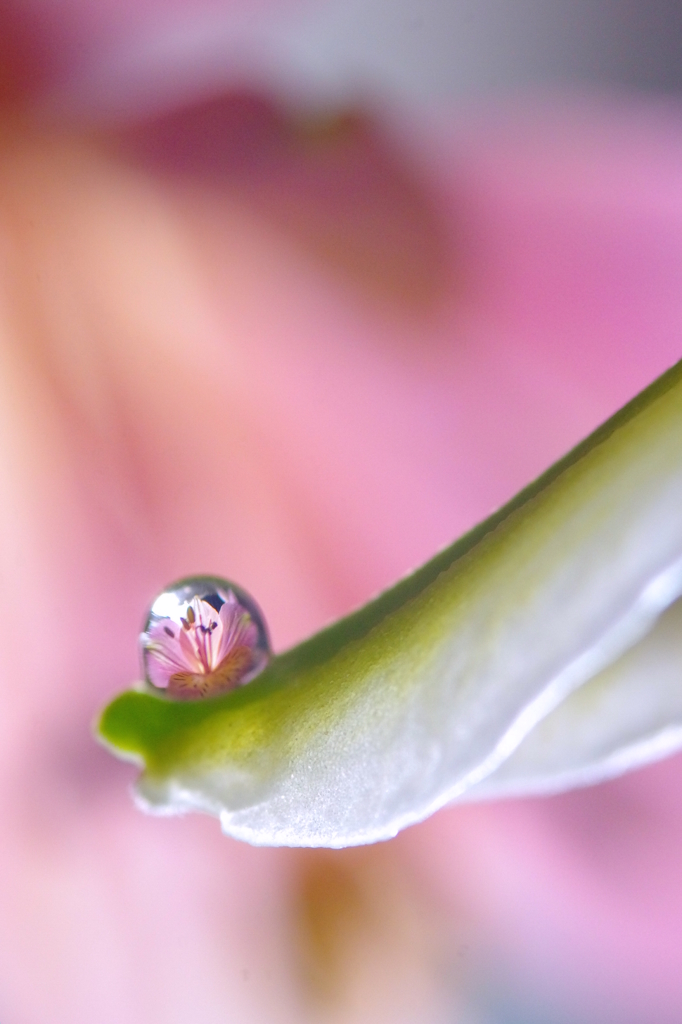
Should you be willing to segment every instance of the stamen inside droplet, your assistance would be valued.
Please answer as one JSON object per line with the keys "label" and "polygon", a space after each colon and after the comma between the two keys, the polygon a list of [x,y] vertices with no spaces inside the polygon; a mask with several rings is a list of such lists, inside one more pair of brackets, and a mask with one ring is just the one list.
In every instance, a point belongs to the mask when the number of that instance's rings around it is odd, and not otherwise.
{"label": "stamen inside droplet", "polygon": [[245,591],[226,580],[210,577],[196,577],[183,580],[163,592],[154,602],[140,639],[144,674],[148,683],[179,699],[188,699],[225,693],[253,679],[266,665],[270,657],[270,648],[266,625],[260,609]]}

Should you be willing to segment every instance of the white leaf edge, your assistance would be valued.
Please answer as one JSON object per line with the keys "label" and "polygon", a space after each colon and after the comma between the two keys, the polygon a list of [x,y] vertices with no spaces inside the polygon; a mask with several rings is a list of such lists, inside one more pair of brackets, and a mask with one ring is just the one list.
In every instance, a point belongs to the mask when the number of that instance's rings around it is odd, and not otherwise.
{"label": "white leaf edge", "polygon": [[649,634],[608,667],[571,695],[532,730],[500,768],[461,795],[464,801],[548,795],[609,780],[626,772],[667,757],[682,749],[682,600],[677,600],[661,616]]}

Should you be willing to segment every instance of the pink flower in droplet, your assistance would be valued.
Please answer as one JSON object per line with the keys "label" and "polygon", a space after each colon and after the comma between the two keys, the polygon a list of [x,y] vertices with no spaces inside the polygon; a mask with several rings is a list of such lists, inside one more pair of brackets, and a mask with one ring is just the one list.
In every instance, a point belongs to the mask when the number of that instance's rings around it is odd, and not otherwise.
{"label": "pink flower in droplet", "polygon": [[199,697],[225,692],[252,677],[264,664],[264,653],[258,649],[258,629],[251,616],[231,590],[219,596],[224,600],[218,612],[208,600],[198,597],[178,606],[177,612],[151,622],[141,641],[147,678],[154,686],[165,689],[173,696],[181,698]]}

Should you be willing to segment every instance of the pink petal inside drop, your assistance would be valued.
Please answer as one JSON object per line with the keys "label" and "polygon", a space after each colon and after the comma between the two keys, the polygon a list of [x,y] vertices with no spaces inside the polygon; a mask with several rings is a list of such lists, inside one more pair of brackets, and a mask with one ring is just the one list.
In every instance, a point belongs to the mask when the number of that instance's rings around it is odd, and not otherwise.
{"label": "pink petal inside drop", "polygon": [[178,607],[177,613],[153,620],[141,638],[144,665],[148,682],[181,698],[200,697],[233,689],[265,664],[266,653],[258,649],[259,631],[250,614],[231,590],[220,595],[224,600],[218,612],[209,601],[197,597]]}

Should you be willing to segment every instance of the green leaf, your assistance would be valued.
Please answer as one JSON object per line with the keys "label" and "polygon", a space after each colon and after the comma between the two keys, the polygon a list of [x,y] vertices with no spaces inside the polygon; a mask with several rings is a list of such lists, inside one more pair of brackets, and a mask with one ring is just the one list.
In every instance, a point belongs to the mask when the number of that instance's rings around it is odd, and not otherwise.
{"label": "green leaf", "polygon": [[[344,846],[387,838],[453,799],[530,791],[600,776],[596,764],[628,768],[628,753],[650,738],[652,720],[659,733],[676,714],[665,683],[652,687],[636,659],[648,643],[656,648],[667,621],[643,639],[682,592],[682,369],[681,362],[497,513],[373,602],[279,657],[253,683],[221,697],[178,704],[151,692],[128,691],[107,706],[99,724],[100,735],[113,751],[144,766],[137,791],[144,806],[162,813],[202,810],[220,816],[225,832],[256,844]],[[593,723],[597,741],[587,742],[584,723]],[[636,702],[650,709],[637,727]],[[560,736],[553,761],[553,736]]]}

